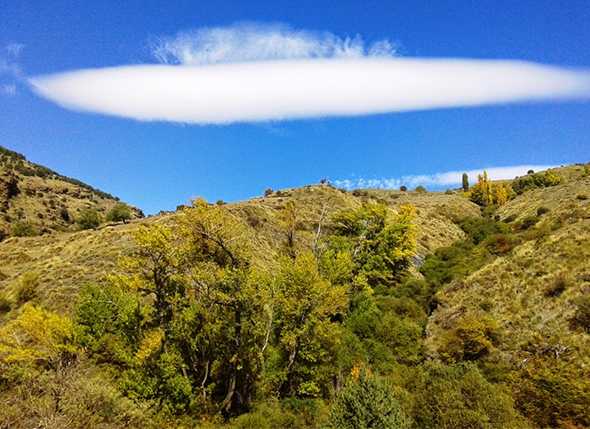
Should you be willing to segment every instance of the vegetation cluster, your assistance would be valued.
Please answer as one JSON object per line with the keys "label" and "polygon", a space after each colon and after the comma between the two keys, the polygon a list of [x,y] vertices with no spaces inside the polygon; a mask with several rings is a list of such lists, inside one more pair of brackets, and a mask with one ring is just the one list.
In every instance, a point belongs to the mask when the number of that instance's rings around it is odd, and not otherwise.
{"label": "vegetation cluster", "polygon": [[[305,201],[289,198],[293,191],[269,192],[259,205],[234,207],[199,200],[168,217],[134,226],[118,225],[133,234],[133,245],[126,247],[117,267],[102,268],[107,276],[82,287],[69,314],[44,308],[40,295],[47,293],[44,277],[29,272],[0,294],[0,427],[90,427],[355,428],[465,428],[590,427],[590,377],[587,360],[590,340],[590,272],[580,262],[590,251],[584,238],[589,214],[586,200],[563,196],[571,192],[553,179],[517,192],[514,184],[491,182],[485,173],[473,187],[465,179],[464,194],[480,205],[481,212],[454,216],[460,240],[432,250],[420,239],[425,223],[419,216],[420,207],[402,203],[409,197],[420,203],[431,196],[424,190],[391,194],[363,189],[352,203],[330,213],[324,207],[311,212]],[[558,202],[546,199],[521,209],[518,201],[550,186],[555,186]],[[104,216],[109,222],[124,223],[130,218],[127,206],[117,204]],[[74,218],[82,227],[96,228],[103,218],[96,211]],[[552,313],[532,317],[521,308],[546,306]],[[106,236],[104,231],[78,233],[87,240]],[[554,252],[542,261],[534,260],[540,249]],[[268,222],[268,206],[277,212],[278,222]],[[272,240],[260,233],[263,227],[272,230]],[[567,331],[553,321],[567,318]],[[528,323],[526,333],[515,329]],[[528,284],[543,285],[532,291]],[[453,194],[440,197],[463,199]]]}

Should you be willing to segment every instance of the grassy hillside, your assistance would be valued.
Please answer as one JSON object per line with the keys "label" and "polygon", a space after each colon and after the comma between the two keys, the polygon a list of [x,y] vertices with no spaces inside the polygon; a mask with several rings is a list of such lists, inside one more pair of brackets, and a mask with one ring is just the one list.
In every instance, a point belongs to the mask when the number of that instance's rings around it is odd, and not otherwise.
{"label": "grassy hillside", "polygon": [[[582,167],[570,167],[558,170],[566,179],[562,184],[548,188],[530,190],[517,197],[497,210],[497,216],[508,223],[518,241],[508,253],[500,256],[465,278],[452,283],[439,292],[437,297],[441,303],[431,318],[429,329],[433,338],[439,337],[438,330],[446,327],[462,314],[483,309],[499,321],[506,334],[501,344],[502,349],[517,353],[535,337],[575,343],[580,341],[588,347],[588,336],[570,329],[570,321],[576,308],[576,299],[590,291],[590,197],[590,177],[583,177]],[[525,230],[518,233],[524,219],[531,219],[534,224]],[[587,354],[583,360],[590,358]]]}
{"label": "grassy hillside", "polygon": [[[8,236],[23,235],[38,235],[56,231],[72,230],[76,228],[75,222],[84,210],[95,210],[103,217],[120,201],[111,195],[101,191],[75,179],[65,177],[43,166],[30,162],[22,155],[4,148],[0,146],[0,240]],[[143,217],[142,213],[136,209],[132,209],[132,217]]]}
{"label": "grassy hillside", "polygon": [[[131,250],[133,242],[130,234],[140,226],[171,222],[176,215],[168,214],[134,221],[128,224],[103,226],[96,230],[62,233],[39,237],[13,237],[0,243],[0,259],[4,262],[0,268],[0,290],[13,294],[24,275],[36,275],[38,287],[37,301],[49,309],[69,310],[74,303],[73,298],[83,285],[97,281],[116,268],[118,258]],[[359,207],[363,200],[382,200],[394,208],[407,203],[413,203],[417,208],[418,240],[419,246],[418,255],[420,260],[429,252],[439,247],[449,245],[464,235],[462,231],[453,221],[455,213],[478,215],[479,209],[472,203],[458,196],[435,193],[400,195],[396,193],[376,193],[372,196],[355,197],[326,185],[279,191],[268,196],[238,203],[224,205],[226,209],[237,214],[253,227],[261,240],[269,244],[270,248],[280,249],[284,241],[280,217],[287,203],[292,202],[298,207],[297,246],[307,248],[311,246],[320,223],[326,228],[333,213],[342,209]]]}
{"label": "grassy hillside", "polygon": [[588,405],[588,384],[583,381],[590,379],[590,337],[587,326],[579,322],[587,316],[590,293],[590,179],[587,166],[572,166],[553,170],[564,180],[556,186],[528,190],[499,208],[495,214],[503,233],[488,237],[478,248],[496,249],[481,267],[475,267],[474,271],[443,286],[436,296],[438,306],[429,319],[427,345],[434,358],[454,359],[458,342],[473,341],[486,350],[483,356],[477,359],[493,373],[498,372],[511,381],[517,400],[540,421],[550,426],[571,424],[578,419],[588,424],[587,417],[580,418],[581,410]]}
{"label": "grassy hillside", "polygon": [[348,427],[358,417],[388,428],[581,428],[590,426],[590,166],[575,165],[551,170],[560,179],[547,184],[525,176],[517,193],[508,193],[500,206],[480,207],[469,200],[469,194],[372,190],[342,191],[325,184],[265,193],[264,197],[229,204],[200,202],[193,208],[122,223],[109,223],[84,231],[57,225],[55,233],[32,237],[9,237],[0,246],[0,426],[111,427],[301,428]]}

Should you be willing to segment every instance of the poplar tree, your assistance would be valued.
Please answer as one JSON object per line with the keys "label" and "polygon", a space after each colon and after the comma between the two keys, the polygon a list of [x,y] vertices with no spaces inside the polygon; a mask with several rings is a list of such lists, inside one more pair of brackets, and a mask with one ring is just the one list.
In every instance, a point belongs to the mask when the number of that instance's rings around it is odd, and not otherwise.
{"label": "poplar tree", "polygon": [[467,173],[463,173],[462,178],[462,187],[464,192],[468,192],[469,190],[469,182]]}

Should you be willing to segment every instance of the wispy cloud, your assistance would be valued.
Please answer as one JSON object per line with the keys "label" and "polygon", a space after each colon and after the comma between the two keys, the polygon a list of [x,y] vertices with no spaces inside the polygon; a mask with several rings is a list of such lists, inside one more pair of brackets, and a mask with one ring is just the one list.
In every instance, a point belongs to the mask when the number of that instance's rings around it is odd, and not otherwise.
{"label": "wispy cloud", "polygon": [[16,93],[16,85],[14,84],[0,84],[0,94],[9,95],[15,95]]}
{"label": "wispy cloud", "polygon": [[529,170],[538,171],[556,167],[552,165],[518,165],[516,166],[492,167],[462,171],[452,171],[437,173],[429,175],[409,175],[400,177],[388,178],[361,178],[343,179],[333,180],[335,186],[347,189],[361,189],[365,188],[382,189],[398,189],[403,185],[410,189],[420,185],[437,189],[452,187],[461,184],[463,173],[467,173],[471,183],[475,183],[478,176],[485,170],[491,179],[498,180],[512,179],[518,176],[526,175]]}
{"label": "wispy cloud", "polygon": [[38,94],[69,109],[101,113],[147,121],[155,120],[202,124],[221,124],[335,116],[347,116],[540,100],[586,98],[590,97],[590,72],[517,61],[491,61],[456,59],[412,59],[395,57],[393,44],[386,40],[367,45],[360,37],[340,38],[332,34],[298,31],[279,26],[250,26],[204,29],[158,40],[153,44],[154,54],[163,65],[139,65],[80,70],[53,75],[33,77],[29,82]]}
{"label": "wispy cloud", "polygon": [[173,37],[163,37],[155,39],[151,45],[153,55],[160,62],[165,64],[198,65],[273,60],[323,58],[391,57],[396,54],[395,44],[386,39],[367,44],[359,34],[352,37],[340,37],[328,32],[315,32],[303,30],[296,30],[281,24],[262,25],[253,23],[247,23],[223,27],[208,27],[186,32],[182,32]]}
{"label": "wispy cloud", "polygon": [[21,53],[24,47],[24,45],[17,43],[10,43],[5,45],[3,49],[0,49],[0,95],[7,95],[12,96],[16,94],[17,90],[17,82],[22,79],[22,71],[18,61]]}

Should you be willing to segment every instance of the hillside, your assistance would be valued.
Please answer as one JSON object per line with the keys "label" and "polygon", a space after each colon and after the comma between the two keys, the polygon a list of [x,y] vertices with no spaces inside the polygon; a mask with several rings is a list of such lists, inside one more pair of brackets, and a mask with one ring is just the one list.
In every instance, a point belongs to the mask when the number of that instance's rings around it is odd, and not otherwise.
{"label": "hillside", "polygon": [[[13,237],[0,244],[0,258],[3,262],[0,272],[0,291],[15,288],[21,277],[27,273],[38,274],[39,292],[38,302],[51,309],[70,309],[75,301],[71,299],[85,284],[99,280],[116,267],[117,259],[131,250],[133,243],[131,235],[139,226],[173,222],[175,213],[161,216],[154,216],[125,225],[111,225],[90,231],[68,232],[39,237]],[[409,193],[404,195],[394,192],[387,193],[387,199],[377,195],[357,197],[324,185],[278,191],[269,196],[227,205],[227,209],[236,213],[255,229],[258,236],[273,248],[280,248],[283,239],[279,217],[288,202],[292,202],[299,208],[297,228],[298,247],[310,247],[320,222],[326,223],[334,212],[347,208],[359,207],[363,201],[379,199],[394,208],[412,202],[417,208],[419,259],[436,248],[449,245],[464,235],[462,231],[453,221],[456,212],[479,216],[477,206],[463,198],[454,195]]]}
{"label": "hillside", "polygon": [[[590,294],[590,177],[586,166],[570,166],[553,170],[564,180],[556,186],[528,190],[499,208],[495,215],[506,227],[501,234],[487,238],[479,247],[497,248],[496,253],[487,262],[464,277],[453,280],[436,293],[437,307],[429,319],[427,345],[433,357],[447,359],[454,355],[457,341],[475,341],[484,353],[478,359],[492,372],[501,367],[513,369],[510,376],[519,401],[549,426],[570,424],[578,419],[589,423],[581,410],[588,406],[588,385],[580,381],[590,379],[590,334],[581,322]],[[539,394],[539,385],[551,386],[548,391]],[[562,401],[568,402],[565,410]]]}
{"label": "hillside", "polygon": [[[50,232],[72,230],[76,228],[75,221],[85,209],[95,210],[103,216],[119,202],[118,198],[77,180],[63,176],[43,166],[30,162],[22,155],[0,146],[0,240],[9,236],[46,234]],[[133,217],[139,218],[143,216],[140,210],[132,208]]]}
{"label": "hillside", "polygon": [[[513,180],[485,184],[486,189],[512,190],[501,203],[481,207],[468,199],[480,192],[406,192],[368,189],[348,192],[323,184],[266,193],[263,197],[227,204],[196,201],[193,207],[123,223],[103,223],[95,229],[77,231],[73,225],[55,224],[51,234],[29,237],[8,237],[0,246],[0,427],[96,427],[339,428],[351,418],[346,407],[361,407],[380,419],[387,415],[386,428],[582,428],[590,425],[590,165],[574,165],[550,170],[551,181],[543,182],[544,171]],[[91,202],[107,211],[116,200],[58,177],[19,174],[17,184],[25,190],[32,179],[74,186],[90,200],[65,193],[68,212]],[[23,196],[10,197],[9,210],[14,210]]]}
{"label": "hillside", "polygon": [[[551,187],[527,191],[498,209],[497,216],[515,228],[525,219],[532,219],[534,224],[523,233],[510,251],[496,258],[465,278],[452,283],[440,291],[437,297],[440,303],[430,321],[429,330],[433,339],[440,336],[439,329],[447,329],[454,319],[460,318],[464,313],[479,312],[483,308],[498,321],[505,332],[500,349],[516,354],[515,359],[527,357],[517,355],[533,341],[542,338],[546,341],[561,343],[573,352],[582,348],[587,351],[590,345],[588,335],[570,329],[570,321],[576,308],[575,301],[590,290],[590,177],[584,176],[582,167],[569,167],[557,170],[565,179],[564,183]],[[576,360],[583,366],[590,364],[590,355],[577,355]]]}

